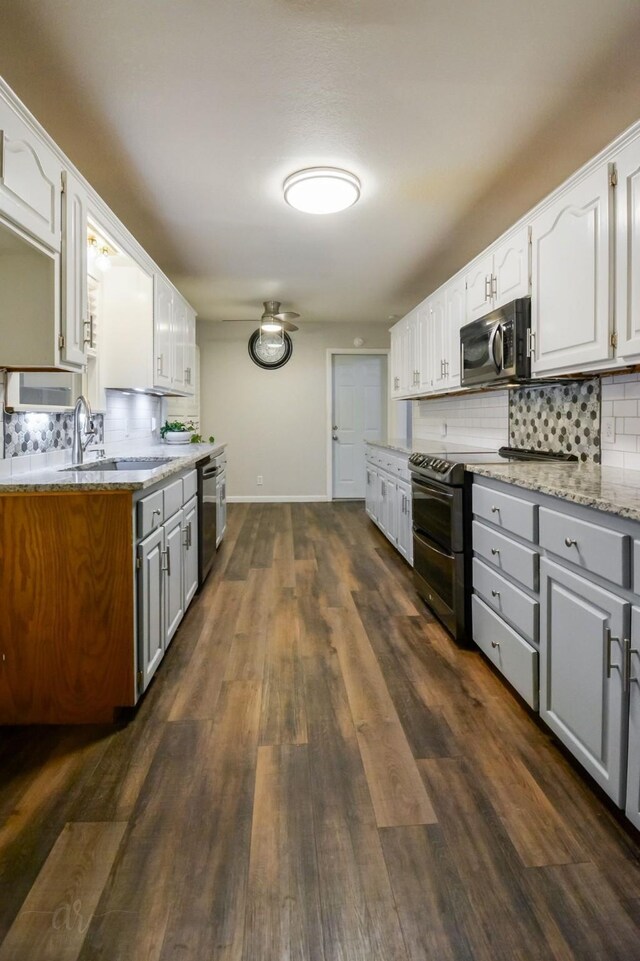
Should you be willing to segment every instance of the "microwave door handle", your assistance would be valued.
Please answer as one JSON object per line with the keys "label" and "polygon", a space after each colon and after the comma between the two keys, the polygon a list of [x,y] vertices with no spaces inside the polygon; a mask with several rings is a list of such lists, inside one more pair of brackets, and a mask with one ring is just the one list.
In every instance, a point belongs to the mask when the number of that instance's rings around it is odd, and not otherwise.
{"label": "microwave door handle", "polygon": [[489,356],[493,363],[497,373],[501,373],[501,362],[497,360],[495,350],[498,334],[500,330],[500,325],[496,324],[494,327],[490,337],[489,346]]}

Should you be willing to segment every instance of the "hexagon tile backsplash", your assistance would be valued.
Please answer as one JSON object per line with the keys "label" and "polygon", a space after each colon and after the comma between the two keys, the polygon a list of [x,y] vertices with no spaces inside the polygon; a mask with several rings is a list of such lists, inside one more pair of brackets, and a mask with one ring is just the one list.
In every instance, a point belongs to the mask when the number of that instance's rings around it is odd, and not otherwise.
{"label": "hexagon tile backsplash", "polygon": [[599,377],[587,380],[562,382],[550,385],[536,386],[527,385],[511,391],[509,401],[509,432],[510,446],[573,453],[583,462],[601,463],[600,412],[600,382]]}
{"label": "hexagon tile backsplash", "polygon": [[[3,441],[5,458],[42,453],[49,451],[71,449],[73,440],[73,417],[72,413],[20,412],[10,413],[4,412],[4,422]],[[93,418],[96,435],[93,444],[100,447],[104,441],[104,426],[102,414],[94,414]]]}

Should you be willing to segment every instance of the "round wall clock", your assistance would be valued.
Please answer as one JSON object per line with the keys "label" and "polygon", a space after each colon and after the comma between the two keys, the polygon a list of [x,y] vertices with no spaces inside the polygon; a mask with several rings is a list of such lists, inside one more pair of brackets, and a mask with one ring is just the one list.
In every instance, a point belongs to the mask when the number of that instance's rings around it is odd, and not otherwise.
{"label": "round wall clock", "polygon": [[292,340],[286,332],[274,334],[262,333],[258,329],[249,338],[248,347],[249,357],[259,366],[264,369],[278,369],[288,362],[292,355],[293,347]]}

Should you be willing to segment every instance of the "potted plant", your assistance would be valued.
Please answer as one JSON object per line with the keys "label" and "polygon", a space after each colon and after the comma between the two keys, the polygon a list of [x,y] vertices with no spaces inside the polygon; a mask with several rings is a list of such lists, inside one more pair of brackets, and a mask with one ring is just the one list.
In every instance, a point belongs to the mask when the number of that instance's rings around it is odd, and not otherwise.
{"label": "potted plant", "polygon": [[192,421],[183,422],[181,421],[175,421],[169,422],[168,419],[160,429],[160,434],[165,443],[170,444],[186,444],[190,443],[192,434],[196,428]]}

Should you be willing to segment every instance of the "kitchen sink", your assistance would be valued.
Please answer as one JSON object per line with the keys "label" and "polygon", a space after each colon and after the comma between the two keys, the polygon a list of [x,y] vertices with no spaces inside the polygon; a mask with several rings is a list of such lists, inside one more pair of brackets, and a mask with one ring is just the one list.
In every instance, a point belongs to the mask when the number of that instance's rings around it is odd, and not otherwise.
{"label": "kitchen sink", "polygon": [[159,457],[157,458],[113,458],[88,462],[82,464],[64,468],[63,471],[83,472],[88,471],[99,472],[110,471],[150,471],[170,462],[175,458],[167,457]]}

